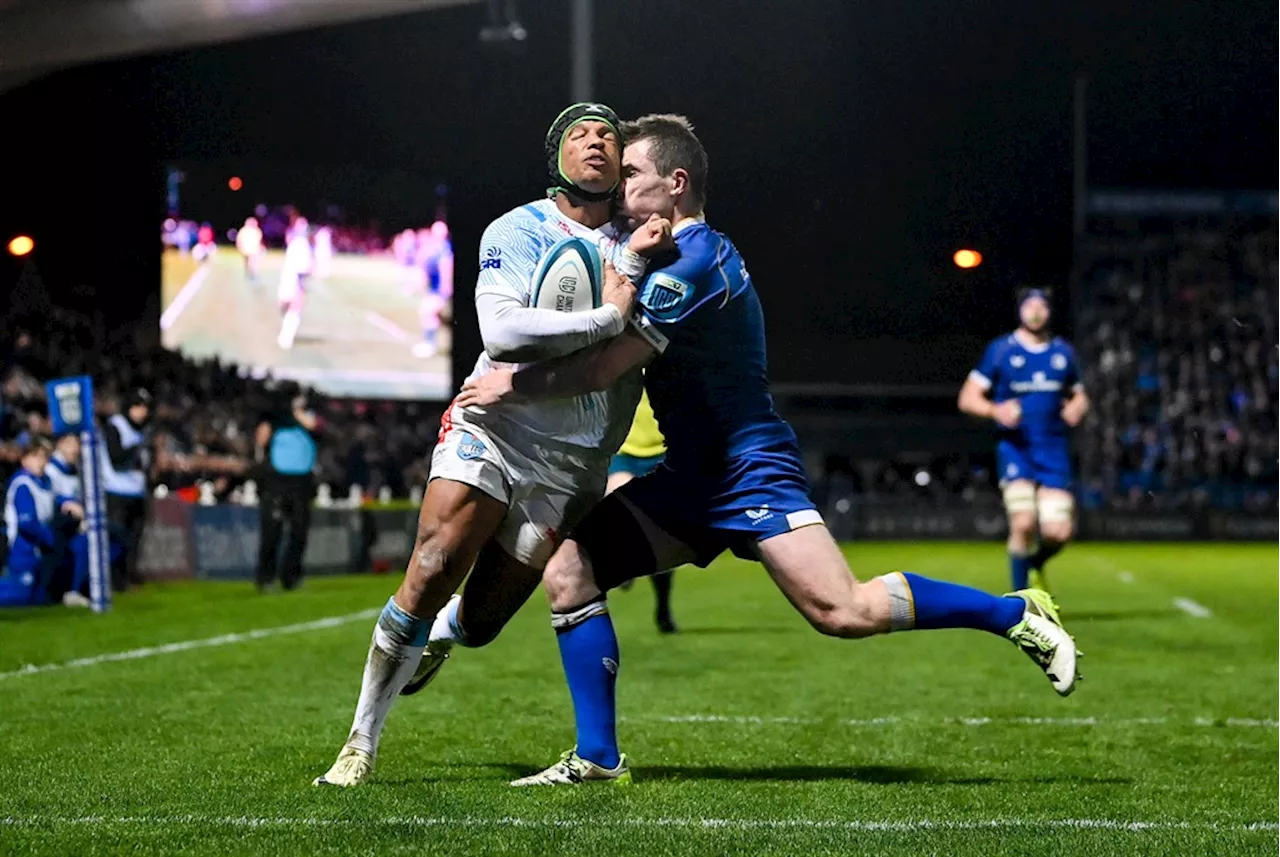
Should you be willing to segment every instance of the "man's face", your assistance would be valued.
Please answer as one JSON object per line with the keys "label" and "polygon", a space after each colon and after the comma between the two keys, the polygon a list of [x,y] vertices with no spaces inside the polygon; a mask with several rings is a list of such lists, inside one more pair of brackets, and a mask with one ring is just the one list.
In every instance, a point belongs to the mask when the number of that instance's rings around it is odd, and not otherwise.
{"label": "man's face", "polygon": [[81,446],[79,438],[74,435],[65,435],[58,441],[57,450],[65,461],[70,464],[74,464],[79,461],[81,452]]}
{"label": "man's face", "polygon": [[147,421],[149,414],[149,409],[147,405],[143,404],[135,404],[130,407],[128,411],[128,417],[130,421],[136,425],[141,425]]}
{"label": "man's face", "polygon": [[641,223],[654,213],[670,218],[674,216],[673,182],[671,178],[659,175],[651,155],[651,141],[642,139],[627,146],[623,156],[623,199],[625,211],[634,224]]}
{"label": "man's face", "polygon": [[1032,297],[1023,302],[1020,308],[1020,321],[1025,328],[1033,333],[1038,333],[1045,329],[1050,317],[1050,309],[1048,303],[1041,297]]}
{"label": "man's face", "polygon": [[621,173],[620,142],[616,133],[607,123],[587,119],[571,127],[564,140],[560,155],[562,172],[574,184],[592,193],[604,193],[616,186]]}

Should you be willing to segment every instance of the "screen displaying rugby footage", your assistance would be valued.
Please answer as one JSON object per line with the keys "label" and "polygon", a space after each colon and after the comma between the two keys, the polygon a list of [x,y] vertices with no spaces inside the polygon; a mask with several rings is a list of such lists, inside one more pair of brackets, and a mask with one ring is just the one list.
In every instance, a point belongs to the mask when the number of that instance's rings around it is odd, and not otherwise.
{"label": "screen displaying rugby footage", "polygon": [[294,380],[333,397],[447,400],[452,394],[453,249],[445,205],[445,188],[426,181],[416,188],[402,176],[384,176],[353,169],[264,166],[238,170],[225,164],[181,164],[167,168],[167,215],[161,225],[162,266],[161,337],[164,346],[196,359],[213,357],[244,367],[252,375]]}

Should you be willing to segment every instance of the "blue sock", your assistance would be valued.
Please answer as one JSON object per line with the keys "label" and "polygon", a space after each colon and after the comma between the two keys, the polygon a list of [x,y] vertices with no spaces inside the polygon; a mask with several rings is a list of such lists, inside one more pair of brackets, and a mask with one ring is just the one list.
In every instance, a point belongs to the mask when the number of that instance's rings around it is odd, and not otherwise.
{"label": "blue sock", "polygon": [[894,573],[882,577],[890,593],[893,630],[961,628],[984,630],[1003,637],[1008,630],[1022,620],[1025,604],[1020,597],[996,596],[974,588],[924,577],[913,573]]}
{"label": "blue sock", "polygon": [[1011,573],[1012,589],[1016,591],[1028,588],[1029,573],[1033,566],[1032,557],[1009,552],[1009,557]]}
{"label": "blue sock", "polygon": [[426,645],[431,623],[405,612],[395,604],[394,598],[390,598],[380,614],[377,624],[392,642],[400,646],[421,647]]}
{"label": "blue sock", "polygon": [[616,706],[615,689],[619,658],[619,647],[610,616],[601,601],[588,606],[600,605],[599,611],[574,625],[557,629],[557,639],[566,676],[574,707],[577,738],[576,750],[579,756],[605,768],[615,768],[620,761],[616,733]]}

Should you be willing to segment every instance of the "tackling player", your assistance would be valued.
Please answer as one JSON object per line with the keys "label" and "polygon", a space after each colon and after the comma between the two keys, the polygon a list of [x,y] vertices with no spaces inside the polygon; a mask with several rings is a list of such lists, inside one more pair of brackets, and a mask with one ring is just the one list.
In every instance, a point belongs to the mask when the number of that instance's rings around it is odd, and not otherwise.
{"label": "tackling player", "polygon": [[[662,464],[666,454],[665,441],[647,396],[643,394],[634,415],[630,432],[610,464],[606,493],[611,493],[636,478],[650,474]],[[656,598],[655,622],[661,633],[675,633],[677,629],[671,614],[671,594],[674,571],[665,571],[651,576]],[[632,585],[629,581],[620,587],[627,590]]]}
{"label": "tackling player", "polygon": [[[416,541],[403,583],[386,605],[375,626],[351,732],[331,770],[315,780],[316,785],[356,785],[373,771],[378,741],[392,702],[403,690],[416,691],[432,679],[447,658],[450,645],[481,646],[491,641],[537,586],[547,560],[560,537],[603,493],[609,460],[622,441],[640,393],[639,372],[616,389],[491,413],[453,403],[444,415],[419,519]],[[604,104],[580,102],[561,112],[547,132],[545,150],[552,184],[546,198],[516,208],[491,223],[482,236],[475,301],[485,348],[470,377],[481,378],[503,362],[529,361],[563,355],[619,334],[631,312],[635,289],[615,276],[603,291],[604,305],[591,311],[567,313],[531,307],[532,275],[542,255],[565,237],[576,236],[594,243],[618,269],[639,275],[645,266],[641,255],[670,244],[669,224],[656,218],[627,238],[610,222],[621,171],[621,142],[616,114]],[[463,599],[449,599],[466,577]],[[429,636],[439,643],[424,659]]]}
{"label": "tackling player", "polygon": [[512,785],[578,784],[592,780],[628,782],[630,766],[617,745],[615,685],[620,654],[604,593],[626,580],[692,562],[704,567],[725,550],[762,562],[787,599],[822,633],[849,639],[912,629],[973,628],[1008,638],[1036,662],[1062,696],[1074,690],[1077,651],[1046,593],[1030,590],[1003,597],[910,573],[894,572],[863,583],[855,579],[811,500],[795,434],[775,411],[767,388],[763,312],[744,262],[728,238],[710,228],[703,218],[707,161],[703,148],[684,117],[658,114],[625,124],[624,205],[634,217],[653,212],[672,220],[679,257],[646,275],[637,294],[638,321],[617,338],[580,352],[518,370],[503,369],[469,379],[457,402],[495,415],[530,406],[528,402],[605,389],[646,363],[645,384],[668,445],[667,461],[656,472],[628,483],[596,505],[556,551],[543,576],[575,714],[577,742],[557,763]]}
{"label": "tackling player", "polygon": [[1074,512],[1068,429],[1077,426],[1088,412],[1089,401],[1083,387],[1074,350],[1066,341],[1050,335],[1050,292],[1039,289],[1022,289],[1018,297],[1019,327],[1012,333],[993,340],[961,389],[957,405],[963,413],[994,421],[1000,428],[996,454],[999,477],[1009,522],[1008,550],[1013,587],[1019,590],[1028,586],[1047,591],[1044,569],[1049,559],[1059,552],[1072,535]]}

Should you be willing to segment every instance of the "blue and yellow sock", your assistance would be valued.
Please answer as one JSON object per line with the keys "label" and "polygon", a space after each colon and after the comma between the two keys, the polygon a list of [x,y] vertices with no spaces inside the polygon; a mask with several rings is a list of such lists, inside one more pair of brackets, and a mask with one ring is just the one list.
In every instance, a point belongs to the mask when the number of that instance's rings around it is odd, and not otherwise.
{"label": "blue and yellow sock", "polygon": [[552,614],[562,661],[574,707],[578,755],[604,768],[616,768],[620,758],[616,733],[616,679],[619,666],[619,646],[603,595],[569,612]]}
{"label": "blue and yellow sock", "polygon": [[881,577],[889,592],[891,609],[891,630],[962,628],[982,630],[1004,637],[1009,629],[1021,621],[1025,610],[1025,603],[1021,598],[1010,596],[997,596],[974,588],[924,577],[913,573],[894,572]]}

